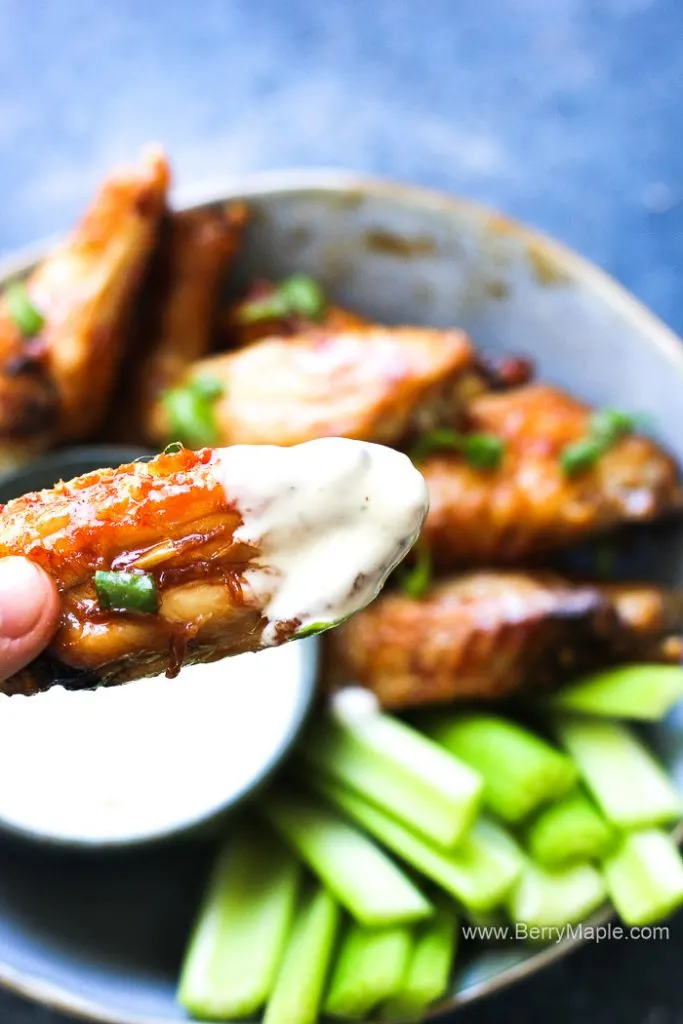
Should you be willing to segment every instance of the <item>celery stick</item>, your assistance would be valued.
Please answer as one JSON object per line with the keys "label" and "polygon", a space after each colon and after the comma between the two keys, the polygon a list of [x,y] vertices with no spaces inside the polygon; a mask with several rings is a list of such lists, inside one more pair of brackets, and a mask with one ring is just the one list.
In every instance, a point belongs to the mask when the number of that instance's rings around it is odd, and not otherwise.
{"label": "celery stick", "polygon": [[578,774],[570,759],[532,732],[509,720],[492,714],[474,712],[460,715],[433,715],[427,721],[427,733],[484,777],[483,801],[504,822],[517,823],[539,806],[563,795],[574,786]]}
{"label": "celery stick", "polygon": [[416,926],[414,945],[407,970],[395,995],[383,1005],[382,1015],[385,1019],[402,1020],[415,1020],[421,1018],[425,1009],[432,1003],[444,996],[447,991],[452,971],[459,934],[459,922],[454,904],[449,900],[441,898],[436,901],[437,909],[433,918]]}
{"label": "celery stick", "polygon": [[648,829],[625,835],[617,848],[603,862],[604,875],[611,900],[623,921],[630,926],[653,923],[667,916],[683,903],[683,864],[680,853],[670,836],[660,830]]}
{"label": "celery stick", "polygon": [[407,970],[413,941],[411,928],[404,926],[369,929],[352,922],[342,942],[333,972],[324,1006],[325,1012],[334,1016],[361,1019],[372,1009],[393,995],[399,988]]}
{"label": "celery stick", "polygon": [[568,715],[558,715],[553,718],[553,727],[561,743],[576,762],[586,784],[607,819],[619,828],[636,829],[676,819],[681,815],[681,802],[673,784],[650,754],[630,730],[619,723]]}
{"label": "celery stick", "polygon": [[327,807],[309,796],[278,788],[261,798],[260,809],[267,819],[353,916],[364,925],[371,927],[408,922],[430,916],[432,907],[415,885],[373,841]]}
{"label": "celery stick", "polygon": [[[523,870],[520,878],[510,895],[507,905],[508,913],[514,922],[526,925],[530,928],[560,928],[564,925],[576,923],[585,919],[604,902],[606,895],[605,884],[598,870],[586,862],[559,870],[549,871],[529,861]],[[532,935],[528,938],[544,939],[555,938],[553,934]]]}
{"label": "celery stick", "polygon": [[480,776],[426,737],[397,719],[384,714],[369,713],[354,721],[335,721],[331,716],[315,725],[306,738],[301,751],[306,762],[315,769],[324,771],[388,812],[432,842],[446,846],[453,846],[470,826],[478,809],[483,784]]}
{"label": "celery stick", "polygon": [[683,698],[683,667],[674,665],[652,664],[633,664],[608,669],[585,676],[555,693],[542,702],[556,709],[584,712],[591,715],[654,721],[663,718],[674,704]]}
{"label": "celery stick", "polygon": [[190,1014],[201,1019],[227,1019],[252,1014],[260,1008],[269,995],[290,933],[301,874],[300,867],[289,851],[270,835],[253,825],[242,827],[233,840],[222,849],[215,864],[184,959],[177,999]]}
{"label": "celery stick", "polygon": [[340,907],[327,891],[319,886],[307,895],[304,904],[298,911],[291,938],[263,1017],[263,1024],[314,1024],[318,1019],[325,985],[333,953],[340,917]]}
{"label": "celery stick", "polygon": [[602,859],[616,842],[617,831],[608,823],[589,797],[579,789],[541,810],[525,829],[526,846],[533,859],[543,866],[550,869],[564,867],[576,861]]}
{"label": "celery stick", "polygon": [[333,803],[409,864],[453,896],[466,907],[478,911],[486,911],[501,903],[521,871],[522,855],[513,840],[498,825],[486,820],[478,820],[469,835],[452,851],[431,846],[423,839],[358,795],[328,778],[319,778],[313,784]]}

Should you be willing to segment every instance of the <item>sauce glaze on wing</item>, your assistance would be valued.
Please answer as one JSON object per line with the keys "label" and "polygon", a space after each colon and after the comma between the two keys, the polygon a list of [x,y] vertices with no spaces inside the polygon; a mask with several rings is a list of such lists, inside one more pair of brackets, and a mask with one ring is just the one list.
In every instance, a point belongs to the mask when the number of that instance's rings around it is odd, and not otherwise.
{"label": "sauce glaze on wing", "polygon": [[420,465],[430,491],[430,512],[425,529],[425,539],[440,565],[514,564],[556,548],[570,545],[624,522],[646,521],[680,508],[682,494],[678,469],[673,459],[649,438],[634,435],[623,437],[585,473],[567,477],[559,461],[564,447],[587,437],[591,408],[561,391],[543,384],[531,384],[523,388],[478,396],[467,407],[469,429],[492,434],[503,439],[506,452],[498,469],[482,473],[455,454],[435,454]]}
{"label": "sauce glaze on wing", "polygon": [[386,594],[333,634],[329,640],[331,673],[337,672],[340,682],[354,681],[372,690],[385,707],[398,708],[462,700],[497,700],[535,689],[553,688],[582,671],[621,660],[676,656],[667,646],[673,635],[683,627],[683,598],[653,585],[639,584],[604,587],[589,583],[574,583],[548,573],[481,571],[440,582],[420,601],[396,593]]}
{"label": "sauce glaze on wing", "polygon": [[[460,331],[422,328],[370,326],[333,332],[318,328],[290,338],[270,338],[234,352],[198,362],[187,375],[187,382],[195,376],[214,378],[223,386],[223,395],[213,406],[221,444],[269,444],[292,445],[316,438],[336,436],[393,444],[413,430],[426,429],[443,418],[446,410],[456,409],[480,382],[474,371],[474,353],[467,337]],[[154,432],[157,438],[166,440],[168,432],[164,409],[160,404],[155,413]]]}

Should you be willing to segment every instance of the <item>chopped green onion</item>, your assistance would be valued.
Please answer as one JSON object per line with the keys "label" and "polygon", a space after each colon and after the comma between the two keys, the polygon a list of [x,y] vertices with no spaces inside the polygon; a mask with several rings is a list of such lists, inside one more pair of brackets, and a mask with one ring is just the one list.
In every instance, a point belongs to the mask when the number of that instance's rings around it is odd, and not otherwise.
{"label": "chopped green onion", "polygon": [[679,850],[669,835],[656,829],[649,829],[625,835],[616,849],[603,863],[604,874],[610,898],[623,921],[631,926],[648,924],[662,919],[683,904],[683,864]]}
{"label": "chopped green onion", "polygon": [[683,698],[683,667],[676,665],[652,664],[630,664],[604,670],[583,677],[553,694],[542,702],[557,709],[576,711],[596,716],[656,721],[664,717],[675,704]]}
{"label": "chopped green onion", "polygon": [[308,784],[329,799],[332,804],[350,817],[417,871],[438,885],[470,911],[489,911],[501,902],[518,877],[524,857],[514,841],[498,824],[483,818],[478,819],[471,830],[456,847],[450,850],[435,847],[356,793],[327,777],[317,776],[306,779]]}
{"label": "chopped green onion", "polygon": [[318,886],[304,898],[303,906],[298,908],[292,934],[263,1017],[263,1024],[314,1024],[318,1021],[324,988],[333,954],[340,921],[340,907],[326,890]]}
{"label": "chopped green onion", "polygon": [[494,469],[498,467],[504,454],[505,449],[504,442],[494,435],[483,433],[464,434],[462,452],[467,462],[472,466],[479,469]]}
{"label": "chopped green onion", "polygon": [[154,577],[149,573],[97,570],[94,577],[95,587],[100,606],[103,610],[110,611],[148,613],[157,613],[159,606],[159,599]]}
{"label": "chopped green onion", "polygon": [[33,304],[30,298],[25,283],[17,280],[9,284],[3,292],[10,316],[24,337],[33,337],[41,331],[45,322],[43,317]]}
{"label": "chopped green onion", "polygon": [[412,930],[405,926],[398,926],[370,929],[351,922],[342,942],[332,976],[324,1007],[326,1014],[354,1019],[363,1019],[372,1009],[392,996],[399,990],[407,969],[412,948]]}
{"label": "chopped green onion", "polygon": [[326,300],[323,291],[313,278],[304,274],[295,274],[283,280],[264,297],[243,303],[237,310],[237,320],[244,325],[272,319],[280,319],[296,315],[312,320],[322,319],[326,306]]}
{"label": "chopped green onion", "polygon": [[492,811],[506,822],[515,823],[529,815],[539,806],[565,794],[575,785],[578,775],[577,769],[568,757],[531,731],[508,719],[484,711],[460,714],[440,713],[425,717],[426,733],[480,774],[484,780],[483,801]]}
{"label": "chopped green onion", "polygon": [[409,963],[398,990],[382,1007],[382,1018],[395,1021],[418,1020],[422,1018],[427,1007],[445,995],[449,984],[459,936],[459,922],[454,903],[448,899],[439,897],[436,901],[436,912],[433,918],[416,926]]}
{"label": "chopped green onion", "polygon": [[303,274],[295,274],[282,281],[279,287],[280,293],[284,298],[290,311],[294,313],[313,320],[320,318],[325,309],[326,301],[323,291],[315,280],[311,276]]}
{"label": "chopped green onion", "polygon": [[532,928],[562,928],[568,924],[574,924],[584,920],[604,902],[606,893],[604,881],[597,869],[586,862],[559,870],[549,871],[529,861],[524,868],[519,880],[511,892],[507,905],[508,914],[514,922]]}
{"label": "chopped green onion", "polygon": [[210,447],[218,443],[219,436],[212,402],[191,387],[183,387],[167,391],[163,396],[162,401],[169,419],[169,434],[177,437],[190,448]]}
{"label": "chopped green onion", "polygon": [[317,719],[300,746],[300,753],[305,762],[317,772],[322,771],[352,789],[437,845],[454,846],[469,828],[478,809],[482,786],[481,778],[466,765],[459,762],[440,746],[396,718],[378,713],[370,713],[354,721],[337,721],[331,716]]}
{"label": "chopped green onion", "polygon": [[577,790],[540,811],[525,830],[526,846],[533,859],[542,866],[549,869],[563,868],[574,862],[602,859],[616,843],[617,832],[608,823],[588,796],[581,790]]}
{"label": "chopped green onion", "polygon": [[585,783],[608,821],[623,829],[639,829],[673,820],[681,816],[681,800],[672,782],[661,767],[630,730],[616,722],[559,714],[552,719],[553,728],[560,742],[569,753],[577,765]]}
{"label": "chopped green onion", "polygon": [[179,1003],[192,1015],[203,1019],[218,1020],[248,1016],[258,1011],[270,994],[291,933],[301,876],[300,867],[287,849],[255,825],[238,829],[236,835],[219,854],[205,894],[183,962],[178,994]]}
{"label": "chopped green onion", "polygon": [[370,928],[427,918],[432,912],[431,905],[398,865],[366,835],[322,803],[302,794],[277,788],[260,799],[260,810],[269,822],[356,919]]}
{"label": "chopped green onion", "polygon": [[165,446],[161,454],[167,455],[168,454],[174,454],[179,452],[183,450],[184,446],[180,441],[174,441]]}
{"label": "chopped green onion", "polygon": [[560,457],[561,466],[566,475],[571,477],[588,471],[594,467],[601,456],[622,438],[630,433],[643,423],[644,417],[639,414],[631,414],[615,409],[604,409],[593,413],[589,420],[589,430],[585,438],[565,447]]}
{"label": "chopped green onion", "polygon": [[297,630],[292,639],[296,640],[316,635],[333,627],[339,623],[333,622],[321,622],[312,623]]}
{"label": "chopped green onion", "polygon": [[569,445],[562,451],[560,459],[562,469],[567,476],[572,477],[589,471],[594,467],[605,450],[603,442],[589,437]]}
{"label": "chopped green onion", "polygon": [[415,600],[422,598],[428,591],[431,583],[433,572],[431,553],[425,542],[418,541],[414,549],[415,561],[411,567],[402,571],[399,576],[403,592],[409,597]]}
{"label": "chopped green onion", "polygon": [[422,435],[409,454],[413,463],[419,463],[436,451],[455,451],[461,453],[467,462],[474,467],[482,469],[494,469],[499,465],[505,450],[504,442],[494,435],[483,433],[462,434],[447,428],[437,428]]}
{"label": "chopped green onion", "polygon": [[225,391],[224,385],[215,377],[208,375],[198,375],[191,380],[188,386],[192,391],[207,401],[212,402],[224,395]]}
{"label": "chopped green onion", "polygon": [[643,421],[643,417],[638,414],[632,414],[616,409],[607,408],[593,413],[589,422],[590,435],[605,445],[611,446],[623,437],[633,432]]}

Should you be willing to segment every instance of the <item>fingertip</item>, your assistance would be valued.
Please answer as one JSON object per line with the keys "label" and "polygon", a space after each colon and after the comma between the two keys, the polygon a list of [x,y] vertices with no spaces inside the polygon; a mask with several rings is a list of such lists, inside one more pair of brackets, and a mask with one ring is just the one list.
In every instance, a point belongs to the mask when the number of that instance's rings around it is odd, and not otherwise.
{"label": "fingertip", "polygon": [[34,659],[49,642],[56,629],[59,617],[60,603],[56,587],[48,575],[36,564],[25,558],[12,556],[0,559],[0,678],[6,678]]}

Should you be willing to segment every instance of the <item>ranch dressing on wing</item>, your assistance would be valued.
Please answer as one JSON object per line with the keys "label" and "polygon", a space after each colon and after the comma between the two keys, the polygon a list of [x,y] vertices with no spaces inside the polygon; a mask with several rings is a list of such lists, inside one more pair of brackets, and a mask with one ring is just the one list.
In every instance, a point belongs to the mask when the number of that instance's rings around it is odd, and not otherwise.
{"label": "ranch dressing on wing", "polygon": [[236,446],[218,450],[213,465],[230,501],[235,501],[244,521],[234,538],[253,545],[261,551],[260,566],[245,573],[247,581],[269,620],[263,638],[266,644],[276,643],[278,623],[299,621],[299,631],[337,623],[368,604],[418,536],[429,505],[425,481],[406,456],[384,446],[341,438],[325,438],[286,448],[271,446]]}

